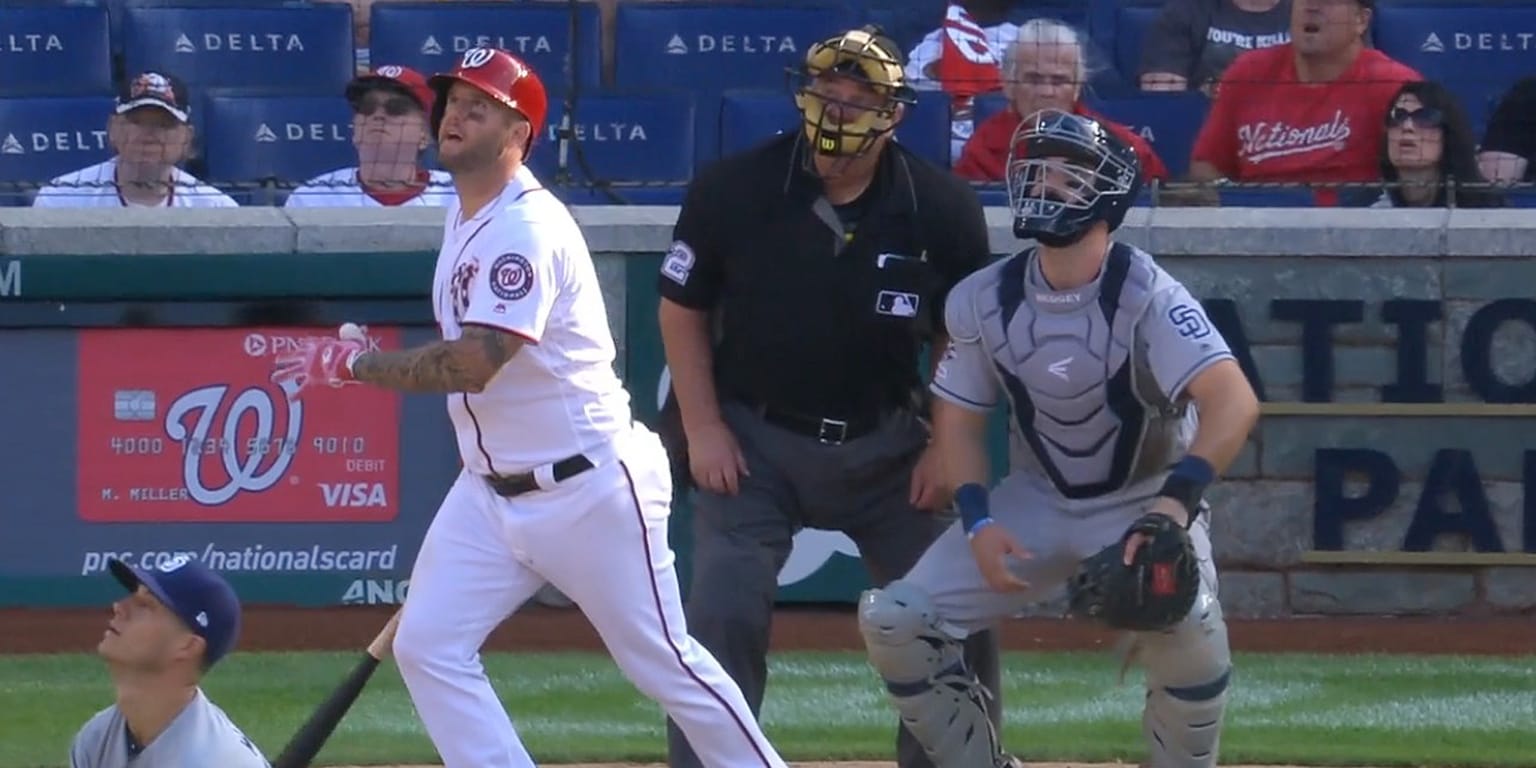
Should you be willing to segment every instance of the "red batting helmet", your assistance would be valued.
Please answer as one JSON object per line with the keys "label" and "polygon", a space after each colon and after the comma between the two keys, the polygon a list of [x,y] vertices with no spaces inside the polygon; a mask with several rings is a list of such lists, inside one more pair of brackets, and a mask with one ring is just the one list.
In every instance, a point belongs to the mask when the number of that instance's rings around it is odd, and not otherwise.
{"label": "red batting helmet", "polygon": [[428,81],[436,97],[431,117],[431,126],[434,138],[438,136],[446,105],[448,91],[455,82],[463,82],[478,89],[496,101],[520,114],[531,124],[530,143],[542,131],[547,112],[547,98],[544,86],[532,69],[516,57],[504,50],[486,47],[474,47],[464,52],[450,72],[437,74]]}

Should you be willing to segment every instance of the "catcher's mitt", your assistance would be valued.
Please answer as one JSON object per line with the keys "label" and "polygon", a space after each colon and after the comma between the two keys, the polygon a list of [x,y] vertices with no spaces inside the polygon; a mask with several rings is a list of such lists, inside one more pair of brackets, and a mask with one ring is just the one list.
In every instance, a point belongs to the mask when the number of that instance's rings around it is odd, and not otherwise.
{"label": "catcher's mitt", "polygon": [[[1076,615],[1100,620],[1113,628],[1134,631],[1159,631],[1184,619],[1192,608],[1198,593],[1200,580],[1197,557],[1187,531],[1167,515],[1149,513],[1137,519],[1120,539],[1082,562],[1068,584],[1069,610]],[[1126,567],[1123,562],[1126,539],[1137,532],[1151,536],[1139,548],[1132,566]]]}

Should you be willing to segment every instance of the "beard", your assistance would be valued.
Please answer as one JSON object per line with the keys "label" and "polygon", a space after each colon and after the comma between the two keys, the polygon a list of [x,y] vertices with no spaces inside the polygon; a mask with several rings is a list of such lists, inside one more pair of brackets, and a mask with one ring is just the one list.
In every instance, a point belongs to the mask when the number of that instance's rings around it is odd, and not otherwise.
{"label": "beard", "polygon": [[466,173],[481,169],[493,164],[500,155],[503,148],[500,142],[493,137],[486,137],[479,142],[472,144],[462,139],[458,140],[453,151],[446,153],[439,146],[438,161],[443,168],[451,173]]}

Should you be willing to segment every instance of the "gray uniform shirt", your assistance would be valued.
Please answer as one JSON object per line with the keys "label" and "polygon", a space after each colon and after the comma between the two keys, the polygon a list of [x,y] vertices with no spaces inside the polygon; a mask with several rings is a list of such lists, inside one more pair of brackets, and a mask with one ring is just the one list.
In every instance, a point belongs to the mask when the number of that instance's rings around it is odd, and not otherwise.
{"label": "gray uniform shirt", "polygon": [[930,386],[935,395],[967,409],[989,410],[1007,398],[1012,409],[1010,470],[1030,477],[1048,497],[1060,498],[1062,509],[1087,511],[1121,506],[1149,497],[1159,488],[1170,465],[1184,455],[1197,427],[1197,412],[1189,406],[1185,388],[1196,375],[1218,361],[1234,358],[1225,340],[1210,323],[1198,301],[1144,251],[1117,242],[1095,283],[1061,292],[1045,283],[1032,249],[981,269],[960,282],[947,298],[946,315],[951,340]]}
{"label": "gray uniform shirt", "polygon": [[1284,0],[1269,11],[1259,12],[1244,11],[1227,0],[1166,0],[1157,18],[1145,34],[1140,74],[1164,72],[1185,76],[1192,91],[1215,81],[1238,55],[1246,51],[1270,47],[1290,42],[1289,23],[1292,2]]}
{"label": "gray uniform shirt", "polygon": [[130,758],[124,717],[115,704],[98,713],[81,728],[70,747],[70,768],[243,768],[270,768],[270,764],[255,746],[228,717],[199,690],[196,696],[160,735],[135,756]]}

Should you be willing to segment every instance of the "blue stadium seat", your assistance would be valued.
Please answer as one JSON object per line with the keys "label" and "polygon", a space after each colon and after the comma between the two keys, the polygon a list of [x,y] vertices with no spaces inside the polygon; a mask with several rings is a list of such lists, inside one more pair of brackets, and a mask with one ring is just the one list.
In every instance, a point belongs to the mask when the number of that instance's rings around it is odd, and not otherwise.
{"label": "blue stadium seat", "polygon": [[563,3],[455,2],[451,3],[433,2],[391,2],[373,4],[370,21],[369,58],[374,65],[392,63],[411,67],[427,75],[451,69],[458,55],[480,44],[503,48],[523,58],[551,92],[564,92],[570,80],[566,58],[575,51],[574,64],[579,85],[589,89],[601,86],[601,22],[597,5],[586,2],[577,7],[578,40],[572,41],[570,9]]}
{"label": "blue stadium seat", "polygon": [[622,90],[671,88],[718,92],[728,88],[776,88],[785,83],[785,68],[798,64],[811,44],[854,25],[856,21],[852,10],[830,6],[713,2],[621,3],[617,10],[615,33],[615,87]]}
{"label": "blue stadium seat", "polygon": [[345,100],[338,96],[279,95],[214,92],[206,97],[204,147],[209,182],[263,182],[271,180],[296,184],[321,173],[356,164],[356,155],[351,142],[351,111]]}
{"label": "blue stadium seat", "polygon": [[355,58],[350,5],[334,3],[320,3],[303,7],[231,7],[218,4],[201,7],[127,7],[122,27],[125,71],[163,70],[182,77],[195,92],[203,88],[240,88],[336,96],[355,72]]}
{"label": "blue stadium seat", "polygon": [[0,97],[19,96],[61,96],[110,94],[113,90],[108,12],[105,8],[83,6],[23,7],[0,7],[0,30],[4,30],[5,76],[0,78]]}
{"label": "blue stadium seat", "polygon": [[[694,145],[695,118],[692,98],[683,93],[635,95],[588,95],[578,99],[572,124],[573,140],[567,151],[567,170],[573,183],[606,182],[675,182],[680,186],[692,176],[695,156]],[[528,164],[545,183],[555,183],[559,157],[559,130],[565,114],[564,103],[551,103],[547,129],[536,143]]]}
{"label": "blue stadium seat", "polygon": [[743,89],[725,91],[720,103],[718,157],[736,153],[767,140],[776,134],[799,129],[800,117],[790,96],[779,90]]}
{"label": "blue stadium seat", "polygon": [[1489,97],[1502,93],[1519,78],[1536,73],[1536,58],[1531,47],[1521,41],[1536,31],[1536,3],[1525,0],[1510,2],[1467,4],[1443,1],[1434,3],[1382,3],[1375,13],[1373,33],[1377,48],[1417,70],[1427,78],[1441,82],[1457,93],[1479,132],[1488,119],[1483,107]]}
{"label": "blue stadium seat", "polygon": [[1118,9],[1113,36],[1114,64],[1124,83],[1133,88],[1139,88],[1139,82],[1143,45],[1146,34],[1161,11],[1159,6],[1128,4]]}
{"label": "blue stadium seat", "polygon": [[40,184],[60,175],[109,160],[114,154],[107,141],[106,126],[114,105],[113,98],[101,96],[0,98],[0,182],[35,182]]}
{"label": "blue stadium seat", "polygon": [[1199,91],[1170,93],[1139,93],[1118,98],[1102,99],[1089,97],[1084,103],[1111,120],[1124,124],[1148,140],[1175,178],[1180,178],[1186,173],[1196,137],[1209,109],[1209,100]]}
{"label": "blue stadium seat", "polygon": [[907,57],[921,40],[928,34],[941,26],[945,15],[945,3],[932,0],[868,0],[864,6],[863,18],[859,23],[875,23],[900,46],[903,57]]}
{"label": "blue stadium seat", "polygon": [[1515,208],[1536,208],[1536,187],[1529,185],[1522,185],[1505,191],[1506,201],[1506,207]]}
{"label": "blue stadium seat", "polygon": [[[119,56],[122,52],[123,20],[128,8],[175,7],[197,8],[220,7],[300,7],[309,5],[309,0],[68,0],[71,4],[78,3],[104,6],[109,10],[111,21],[111,33],[113,52]],[[0,3],[21,1],[30,2],[57,2],[57,0],[0,0]]]}
{"label": "blue stadium seat", "polygon": [[[758,89],[733,89],[725,92],[720,102],[718,148],[717,157],[745,150],[778,134],[799,129],[800,116],[791,97],[781,91]],[[951,120],[948,95],[938,92],[921,92],[915,107],[910,110],[902,125],[896,129],[896,139],[920,156],[945,168],[949,167]]]}
{"label": "blue stadium seat", "polygon": [[896,130],[896,139],[918,155],[942,168],[949,168],[951,164],[952,113],[948,94],[938,91],[925,91],[918,94],[916,105],[910,108],[902,123]]}

